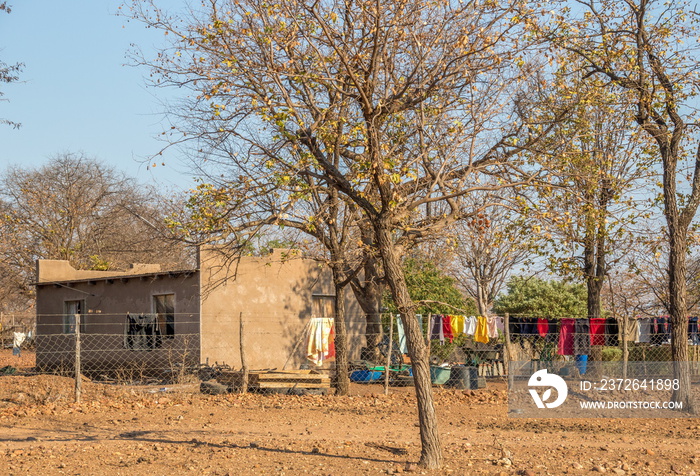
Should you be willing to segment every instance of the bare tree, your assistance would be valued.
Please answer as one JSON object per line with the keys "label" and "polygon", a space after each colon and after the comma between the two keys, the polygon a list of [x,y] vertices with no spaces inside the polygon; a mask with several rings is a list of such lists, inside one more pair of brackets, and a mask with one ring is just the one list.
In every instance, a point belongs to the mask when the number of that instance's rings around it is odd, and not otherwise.
{"label": "bare tree", "polygon": [[633,113],[625,95],[606,90],[604,82],[583,79],[579,68],[580,62],[576,56],[562,54],[558,59],[560,69],[552,89],[558,93],[541,99],[544,103],[564,100],[573,103],[572,114],[559,124],[551,139],[555,145],[556,153],[537,157],[538,163],[547,168],[549,180],[536,189],[537,199],[528,212],[532,220],[539,222],[536,227],[541,243],[545,244],[550,269],[564,276],[581,279],[586,283],[588,299],[588,316],[593,318],[601,316],[601,293],[607,273],[627,254],[623,252],[626,243],[631,247],[636,230],[635,223],[648,217],[650,213],[646,191],[655,175],[650,165],[647,151],[649,144],[646,138],[629,130],[627,126]]}
{"label": "bare tree", "polygon": [[539,23],[534,26],[539,35],[559,50],[577,55],[587,78],[603,78],[607,87],[623,92],[635,109],[634,117],[629,121],[629,128],[642,130],[654,144],[656,162],[662,170],[662,185],[664,213],[670,243],[668,273],[669,304],[672,327],[671,342],[675,378],[680,380],[679,390],[674,391],[673,400],[682,402],[685,410],[695,412],[695,405],[691,394],[687,342],[687,283],[686,278],[689,229],[700,204],[700,148],[696,135],[698,125],[696,103],[699,66],[697,40],[698,30],[692,8],[688,3],[664,2],[657,0],[582,0],[573,2],[561,1],[561,8],[545,11]]}
{"label": "bare tree", "polygon": [[83,269],[101,269],[124,268],[128,263],[150,261],[174,265],[182,264],[183,258],[181,246],[162,237],[136,215],[146,218],[152,223],[162,222],[163,218],[156,209],[152,190],[138,186],[112,169],[82,155],[66,153],[56,156],[47,164],[36,169],[15,167],[7,170],[1,175],[0,206],[0,254],[3,265],[8,271],[4,278],[5,292],[13,288],[19,300],[28,300],[33,294],[35,259],[68,259],[75,267]]}
{"label": "bare tree", "polygon": [[[430,379],[427,349],[400,263],[414,243],[442,234],[449,226],[474,214],[461,198],[475,191],[512,187],[514,174],[519,184],[530,180],[515,157],[524,149],[534,147],[549,130],[548,125],[527,123],[528,108],[513,104],[523,83],[532,77],[532,70],[519,55],[522,37],[515,2],[485,3],[442,0],[434,2],[375,2],[366,0],[282,1],[272,5],[249,1],[211,1],[198,10],[179,16],[163,12],[150,2],[133,2],[133,15],[148,25],[166,31],[175,42],[154,60],[136,59],[152,68],[155,84],[183,87],[193,92],[189,101],[172,114],[171,144],[205,139],[208,144],[234,144],[242,149],[238,165],[246,171],[258,171],[265,176],[248,181],[243,195],[259,202],[265,194],[259,186],[272,181],[297,187],[292,193],[278,192],[283,214],[308,198],[304,177],[313,177],[360,211],[372,237],[385,280],[402,317],[414,373],[422,448],[420,464],[430,468],[440,467],[442,455]],[[502,181],[484,185],[485,175],[498,175]],[[221,204],[222,209],[239,207],[238,199]]]}
{"label": "bare tree", "polygon": [[517,266],[525,262],[531,254],[528,244],[531,240],[530,232],[518,214],[504,206],[494,206],[486,209],[471,220],[457,224],[454,233],[456,244],[454,254],[457,258],[453,266],[453,273],[461,286],[475,301],[479,314],[487,315],[490,311],[495,299],[502,290],[511,274]]}

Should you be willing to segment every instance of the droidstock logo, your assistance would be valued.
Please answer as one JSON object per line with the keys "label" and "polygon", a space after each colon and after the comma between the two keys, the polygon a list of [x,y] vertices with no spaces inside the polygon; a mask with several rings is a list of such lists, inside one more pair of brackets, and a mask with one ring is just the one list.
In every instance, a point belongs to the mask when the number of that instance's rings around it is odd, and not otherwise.
{"label": "droidstock logo", "polygon": [[[530,388],[529,392],[538,408],[556,408],[563,404],[567,397],[568,393],[568,388],[565,381],[559,376],[555,374],[549,374],[545,368],[534,373],[530,378],[528,382],[528,387],[548,387],[540,397],[538,389]],[[557,396],[555,400],[551,402],[546,402],[552,397],[552,389],[557,390]]]}

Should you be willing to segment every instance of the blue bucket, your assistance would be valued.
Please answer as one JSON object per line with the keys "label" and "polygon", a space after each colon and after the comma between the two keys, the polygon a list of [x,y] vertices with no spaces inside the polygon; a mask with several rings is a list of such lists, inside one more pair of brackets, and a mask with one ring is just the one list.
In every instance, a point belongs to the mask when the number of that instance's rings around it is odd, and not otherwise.
{"label": "blue bucket", "polygon": [[376,381],[381,379],[383,375],[383,371],[371,370],[358,370],[351,372],[350,377],[351,381],[356,382],[371,382]]}
{"label": "blue bucket", "polygon": [[580,375],[584,375],[586,373],[587,369],[588,359],[588,355],[576,355],[575,358],[576,366],[580,374]]}

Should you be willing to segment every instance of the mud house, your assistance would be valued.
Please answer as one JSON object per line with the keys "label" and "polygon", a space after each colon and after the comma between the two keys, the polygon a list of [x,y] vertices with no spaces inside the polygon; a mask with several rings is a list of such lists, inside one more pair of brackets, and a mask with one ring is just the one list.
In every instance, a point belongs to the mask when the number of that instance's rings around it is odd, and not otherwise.
{"label": "mud house", "polygon": [[[205,362],[225,363],[235,368],[240,367],[242,345],[249,368],[298,368],[304,364],[329,367],[331,361],[314,337],[329,335],[315,331],[331,322],[335,299],[330,270],[319,262],[302,258],[295,251],[275,250],[267,257],[243,257],[235,263],[228,263],[215,248],[201,248],[198,253],[196,269],[162,270],[159,265],[136,264],[124,272],[76,270],[66,261],[40,259],[37,263],[36,304],[37,314],[37,366],[42,369],[71,368],[75,358],[76,333],[80,336],[81,362],[85,373],[108,374],[118,370],[136,372],[178,371]],[[351,358],[357,358],[364,341],[364,325],[357,318],[349,324],[349,347]],[[349,291],[346,307],[348,316],[359,315],[359,307]],[[308,355],[312,347],[317,354],[311,363]]]}

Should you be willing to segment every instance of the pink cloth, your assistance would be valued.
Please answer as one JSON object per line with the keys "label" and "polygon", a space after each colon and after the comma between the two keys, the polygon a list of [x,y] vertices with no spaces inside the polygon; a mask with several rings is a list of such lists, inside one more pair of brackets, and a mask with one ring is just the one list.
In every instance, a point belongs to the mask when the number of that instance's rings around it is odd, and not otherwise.
{"label": "pink cloth", "polygon": [[591,345],[598,346],[605,345],[605,328],[606,318],[590,318],[590,329]]}
{"label": "pink cloth", "polygon": [[561,320],[560,326],[558,348],[558,355],[573,355],[574,333],[574,319],[567,318]]}

